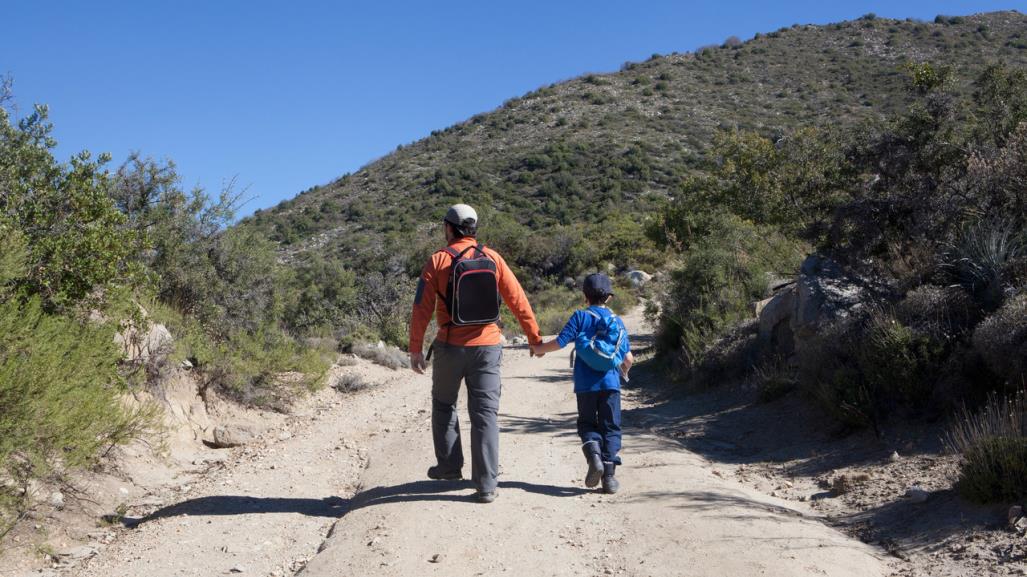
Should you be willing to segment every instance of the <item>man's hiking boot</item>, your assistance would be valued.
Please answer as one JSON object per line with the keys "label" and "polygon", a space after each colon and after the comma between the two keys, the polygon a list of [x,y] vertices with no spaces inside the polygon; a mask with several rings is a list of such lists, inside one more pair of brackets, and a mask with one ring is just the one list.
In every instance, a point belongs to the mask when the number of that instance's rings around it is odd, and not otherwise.
{"label": "man's hiking boot", "polygon": [[619,489],[619,482],[615,477],[616,464],[612,462],[603,462],[602,487],[603,492],[609,494],[617,493]]}
{"label": "man's hiking boot", "polygon": [[585,477],[585,481],[586,487],[594,487],[598,485],[603,474],[603,463],[598,441],[589,441],[582,444],[582,449],[588,464],[588,470]]}
{"label": "man's hiking boot", "polygon": [[497,492],[494,490],[490,492],[486,492],[478,491],[476,494],[476,498],[477,502],[485,504],[491,503],[496,500]]}
{"label": "man's hiking boot", "polygon": [[428,479],[439,480],[457,480],[462,479],[462,475],[461,470],[448,470],[437,465],[429,467],[427,473]]}

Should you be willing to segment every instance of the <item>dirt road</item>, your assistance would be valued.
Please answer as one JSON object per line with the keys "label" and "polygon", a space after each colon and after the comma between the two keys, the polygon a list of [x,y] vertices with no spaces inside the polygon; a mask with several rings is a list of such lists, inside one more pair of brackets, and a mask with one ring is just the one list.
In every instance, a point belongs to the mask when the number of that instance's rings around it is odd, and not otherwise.
{"label": "dirt road", "polygon": [[531,360],[526,349],[509,348],[504,352],[501,451],[502,474],[497,502],[487,505],[475,503],[469,481],[428,481],[423,474],[433,460],[429,429],[430,377],[391,372],[391,381],[371,391],[339,399],[325,392],[307,424],[285,439],[253,450],[189,491],[183,502],[163,508],[74,573],[80,576],[290,575],[298,569],[305,577],[388,575],[544,575],[563,576],[624,575],[638,576],[681,575],[879,576],[888,574],[888,563],[879,552],[832,529],[795,504],[765,496],[719,476],[704,459],[626,420],[620,493],[611,497],[583,488],[584,465],[574,427],[574,404],[566,351]]}

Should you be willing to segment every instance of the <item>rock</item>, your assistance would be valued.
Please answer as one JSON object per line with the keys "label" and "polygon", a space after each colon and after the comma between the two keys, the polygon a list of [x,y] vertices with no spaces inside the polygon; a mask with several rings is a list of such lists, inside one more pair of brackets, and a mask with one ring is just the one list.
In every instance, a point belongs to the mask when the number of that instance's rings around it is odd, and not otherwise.
{"label": "rock", "polygon": [[528,344],[528,338],[522,335],[514,336],[510,341],[512,345],[516,346],[520,346]]}
{"label": "rock", "polygon": [[643,286],[652,280],[652,275],[644,271],[638,270],[633,270],[626,272],[624,276],[629,280],[633,287],[638,288]]}
{"label": "rock", "polygon": [[893,451],[889,458],[889,461],[895,463],[893,462],[897,462],[900,460],[900,456],[898,452],[897,451]]}
{"label": "rock", "polygon": [[861,306],[862,301],[867,297],[865,288],[869,283],[846,272],[837,262],[814,253],[805,259],[800,268],[800,275],[796,285],[795,306],[791,327],[796,337],[802,339],[813,335],[825,324],[848,317]]}
{"label": "rock", "polygon": [[500,334],[500,346],[504,346],[508,344],[508,341],[504,334]]}
{"label": "rock", "polygon": [[150,325],[144,332],[130,324],[121,332],[115,335],[114,339],[116,343],[122,347],[126,360],[131,361],[153,361],[165,358],[174,350],[174,338],[164,324],[155,323]]}
{"label": "rock", "polygon": [[758,318],[758,335],[760,344],[763,349],[788,357],[794,350],[794,338],[792,330],[792,321],[796,305],[796,290],[794,285],[790,285],[768,299],[754,304],[754,311]]}
{"label": "rock", "polygon": [[244,445],[253,441],[256,436],[252,430],[246,427],[240,426],[217,426],[213,432],[213,440],[212,445],[217,448],[230,448]]}
{"label": "rock", "polygon": [[280,441],[284,441],[289,439],[292,438],[292,434],[290,431],[286,430],[279,433],[278,438]]}
{"label": "rock", "polygon": [[62,510],[65,506],[64,495],[59,491],[54,491],[50,496],[48,501],[50,505],[54,508],[58,510]]}
{"label": "rock", "polygon": [[442,554],[436,553],[429,559],[429,562],[434,563],[438,563],[442,562],[443,558]]}
{"label": "rock", "polygon": [[243,565],[239,564],[232,567],[230,570],[231,573],[243,573],[245,572],[245,568]]}
{"label": "rock", "polygon": [[61,550],[56,553],[56,557],[66,560],[72,560],[76,561],[91,558],[97,554],[97,550],[95,547],[88,545],[79,546]]}
{"label": "rock", "polygon": [[905,497],[914,503],[924,503],[929,499],[930,493],[927,491],[917,486],[912,486],[905,492]]}

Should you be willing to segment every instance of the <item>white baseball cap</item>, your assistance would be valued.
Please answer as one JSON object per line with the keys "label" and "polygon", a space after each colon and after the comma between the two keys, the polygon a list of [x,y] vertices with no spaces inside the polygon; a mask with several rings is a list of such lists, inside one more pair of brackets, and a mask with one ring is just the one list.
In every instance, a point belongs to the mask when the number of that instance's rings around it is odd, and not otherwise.
{"label": "white baseball cap", "polygon": [[461,228],[466,227],[473,227],[477,225],[477,213],[471,206],[464,204],[457,204],[450,207],[447,212],[444,221]]}

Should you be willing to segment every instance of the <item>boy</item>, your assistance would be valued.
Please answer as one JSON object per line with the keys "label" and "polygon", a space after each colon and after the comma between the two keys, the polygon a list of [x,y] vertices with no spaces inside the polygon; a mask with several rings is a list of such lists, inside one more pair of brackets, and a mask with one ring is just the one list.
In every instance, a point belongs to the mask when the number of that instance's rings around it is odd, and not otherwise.
{"label": "boy", "polygon": [[[586,486],[595,487],[601,480],[603,492],[612,494],[618,491],[619,483],[615,477],[616,466],[621,463],[618,453],[621,447],[620,404],[620,375],[626,378],[633,361],[626,330],[618,318],[617,323],[624,334],[619,347],[624,360],[619,369],[597,370],[590,366],[579,357],[574,364],[574,390],[576,394],[578,411],[577,430],[583,443],[582,449],[588,463],[588,469],[585,479]],[[614,315],[606,305],[614,295],[610,279],[605,274],[597,273],[584,278],[583,290],[589,308],[574,313],[556,339],[534,346],[531,351],[538,356],[558,350],[584,336],[592,338],[599,324]]]}

